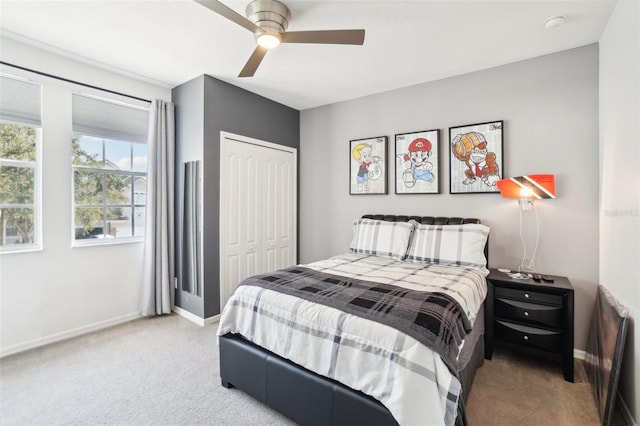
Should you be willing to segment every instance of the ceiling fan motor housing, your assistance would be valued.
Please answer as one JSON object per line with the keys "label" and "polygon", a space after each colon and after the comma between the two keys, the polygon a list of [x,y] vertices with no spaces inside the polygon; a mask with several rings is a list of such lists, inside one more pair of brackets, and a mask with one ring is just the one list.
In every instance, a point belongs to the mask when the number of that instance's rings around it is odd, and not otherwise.
{"label": "ceiling fan motor housing", "polygon": [[274,0],[254,0],[246,7],[246,15],[249,20],[266,32],[278,35],[286,30],[291,15],[289,9],[284,4]]}
{"label": "ceiling fan motor housing", "polygon": [[246,8],[246,18],[218,0],[194,0],[203,6],[254,33],[255,38],[258,45],[237,77],[250,77],[254,75],[256,70],[268,51],[282,43],[335,44],[362,45],[364,41],[365,29],[339,30],[302,31],[286,32],[291,15],[287,6],[276,0],[252,0]]}

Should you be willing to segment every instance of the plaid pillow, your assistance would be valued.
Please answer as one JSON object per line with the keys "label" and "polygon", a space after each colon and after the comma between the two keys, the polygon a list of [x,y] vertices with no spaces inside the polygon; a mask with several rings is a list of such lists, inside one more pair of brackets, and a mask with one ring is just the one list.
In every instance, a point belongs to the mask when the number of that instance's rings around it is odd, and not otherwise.
{"label": "plaid pillow", "polygon": [[488,272],[486,266],[487,262],[484,253],[484,249],[490,230],[488,226],[479,224],[445,225],[426,225],[414,223],[415,227],[407,255],[407,260],[417,263],[435,264],[466,267]]}
{"label": "plaid pillow", "polygon": [[354,222],[353,231],[353,237],[350,247],[350,252],[393,258],[399,260],[405,260],[409,243],[414,224],[406,222],[393,222],[361,218]]}

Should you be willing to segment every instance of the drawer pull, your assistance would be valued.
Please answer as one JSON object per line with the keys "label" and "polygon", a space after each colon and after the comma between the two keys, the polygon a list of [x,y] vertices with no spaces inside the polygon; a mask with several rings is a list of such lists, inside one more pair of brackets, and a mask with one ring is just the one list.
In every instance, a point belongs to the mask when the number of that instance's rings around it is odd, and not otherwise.
{"label": "drawer pull", "polygon": [[524,316],[529,316],[529,314],[526,310],[524,313]]}
{"label": "drawer pull", "polygon": [[525,298],[528,298],[526,299],[530,298],[530,295],[528,293],[524,293]]}
{"label": "drawer pull", "polygon": [[530,338],[526,335],[525,334],[523,338],[525,339],[523,340],[527,340]]}

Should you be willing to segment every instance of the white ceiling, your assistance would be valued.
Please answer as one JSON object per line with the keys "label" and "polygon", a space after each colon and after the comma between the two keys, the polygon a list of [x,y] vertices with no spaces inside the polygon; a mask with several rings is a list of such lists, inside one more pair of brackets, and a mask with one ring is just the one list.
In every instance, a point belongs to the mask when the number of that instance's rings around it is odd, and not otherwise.
{"label": "white ceiling", "polygon": [[[291,11],[289,31],[364,28],[366,32],[364,46],[285,44],[269,52],[253,77],[240,79],[236,77],[255,48],[253,33],[190,0],[116,0],[80,1],[58,0],[46,1],[0,0],[0,26],[2,35],[84,61],[131,73],[160,85],[173,87],[203,74],[207,74],[297,109],[301,110],[479,70],[597,42],[615,5],[615,0],[520,0],[490,1],[481,0],[415,1],[283,1]],[[543,20],[554,15],[565,15],[564,25],[552,30],[544,30]],[[243,16],[248,1],[222,1]]]}

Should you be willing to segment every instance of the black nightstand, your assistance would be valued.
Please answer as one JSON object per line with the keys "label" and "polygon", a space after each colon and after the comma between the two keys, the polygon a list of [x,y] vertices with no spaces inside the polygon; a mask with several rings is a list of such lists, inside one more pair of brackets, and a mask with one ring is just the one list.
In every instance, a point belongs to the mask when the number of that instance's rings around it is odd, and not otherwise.
{"label": "black nightstand", "polygon": [[574,291],[567,277],[551,276],[555,282],[549,283],[543,281],[537,282],[530,278],[522,280],[512,279],[509,275],[492,268],[487,278],[488,292],[485,308],[485,359],[492,359],[494,343],[504,345],[527,354],[561,362],[565,380],[574,383],[574,362],[573,358],[574,342]]}

